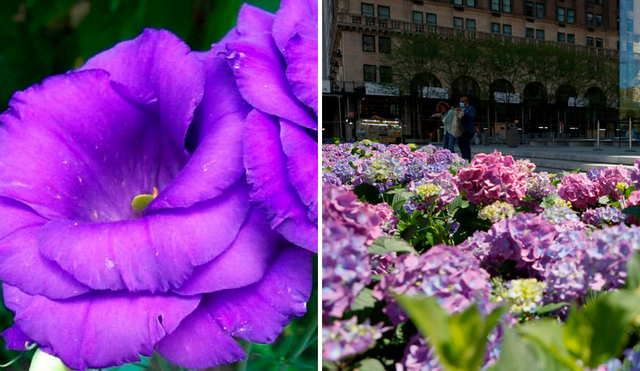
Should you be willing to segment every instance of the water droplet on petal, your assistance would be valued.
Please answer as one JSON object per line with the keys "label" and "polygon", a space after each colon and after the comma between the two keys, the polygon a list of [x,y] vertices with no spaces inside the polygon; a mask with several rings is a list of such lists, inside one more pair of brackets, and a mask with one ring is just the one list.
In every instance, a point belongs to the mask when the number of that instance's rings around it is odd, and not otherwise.
{"label": "water droplet on petal", "polygon": [[227,58],[230,59],[234,59],[236,56],[236,51],[234,50],[232,50],[227,52]]}

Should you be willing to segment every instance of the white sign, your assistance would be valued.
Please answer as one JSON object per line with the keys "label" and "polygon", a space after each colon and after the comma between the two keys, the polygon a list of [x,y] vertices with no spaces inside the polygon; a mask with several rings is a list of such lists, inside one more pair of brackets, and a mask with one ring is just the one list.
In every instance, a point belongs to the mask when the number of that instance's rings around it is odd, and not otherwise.
{"label": "white sign", "polygon": [[589,105],[589,100],[590,99],[586,98],[569,97],[568,102],[568,106],[573,107],[585,107]]}
{"label": "white sign", "polygon": [[499,103],[503,103],[518,104],[520,103],[520,94],[518,93],[510,93],[498,92],[494,92],[494,100]]}
{"label": "white sign", "polygon": [[432,99],[442,99],[444,100],[449,99],[449,90],[445,88],[431,87],[423,87],[423,97],[429,98]]}
{"label": "white sign", "polygon": [[382,84],[372,83],[366,82],[365,87],[366,95],[389,96],[400,96],[400,89],[398,85],[388,85]]}
{"label": "white sign", "polygon": [[331,93],[331,85],[330,81],[326,80],[323,80],[322,83],[322,93]]}

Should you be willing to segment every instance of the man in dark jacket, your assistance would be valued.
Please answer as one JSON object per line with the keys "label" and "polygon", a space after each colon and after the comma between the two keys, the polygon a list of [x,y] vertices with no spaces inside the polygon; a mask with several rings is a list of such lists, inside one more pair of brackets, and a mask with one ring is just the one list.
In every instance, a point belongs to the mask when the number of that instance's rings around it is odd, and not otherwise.
{"label": "man in dark jacket", "polygon": [[473,121],[476,113],[475,108],[469,105],[468,97],[462,97],[459,103],[459,107],[455,109],[459,112],[463,110],[464,114],[460,121],[460,126],[462,129],[462,133],[458,140],[461,156],[468,161],[471,161],[471,149],[470,147],[472,139],[477,132]]}

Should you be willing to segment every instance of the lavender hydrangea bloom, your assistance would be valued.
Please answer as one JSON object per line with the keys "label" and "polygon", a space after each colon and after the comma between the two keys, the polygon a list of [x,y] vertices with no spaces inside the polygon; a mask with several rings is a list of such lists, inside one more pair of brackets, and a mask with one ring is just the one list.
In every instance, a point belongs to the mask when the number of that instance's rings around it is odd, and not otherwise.
{"label": "lavender hydrangea bloom", "polygon": [[324,318],[335,317],[340,318],[361,290],[369,283],[372,272],[371,259],[367,252],[368,245],[381,234],[380,223],[380,218],[370,207],[357,201],[357,196],[352,192],[323,184],[323,224],[322,233],[323,253],[322,270],[323,282],[322,301]]}
{"label": "lavender hydrangea bloom", "polygon": [[335,321],[329,326],[323,326],[322,334],[323,336],[323,359],[334,361],[338,361],[347,357],[364,352],[375,345],[375,342],[381,338],[383,333],[391,328],[383,328],[383,322],[376,325],[370,325],[370,320],[366,319],[362,324],[357,324],[357,317],[353,317],[345,321]]}
{"label": "lavender hydrangea bloom", "polygon": [[379,300],[385,300],[388,304],[384,310],[393,324],[398,324],[407,320],[407,316],[400,308],[395,300],[393,295],[405,295],[410,296],[418,294],[436,297],[442,307],[450,313],[461,312],[477,301],[482,311],[489,302],[489,274],[479,266],[477,259],[453,246],[438,245],[433,247],[426,253],[419,256],[405,255],[396,259],[395,269],[388,275],[382,277],[380,283],[374,288],[374,297]]}
{"label": "lavender hydrangea bloom", "polygon": [[594,209],[590,209],[585,211],[582,216],[582,220],[584,223],[592,225],[596,227],[601,227],[605,225],[619,224],[627,221],[628,219],[626,215],[621,212],[621,210],[615,207],[607,205],[608,206],[601,207]]}
{"label": "lavender hydrangea bloom", "polygon": [[598,199],[596,185],[584,174],[576,174],[572,173],[564,176],[558,188],[558,195],[563,199],[570,202],[576,208],[585,208],[596,205]]}
{"label": "lavender hydrangea bloom", "polygon": [[601,230],[595,231],[592,235],[592,240],[587,246],[583,254],[582,263],[590,279],[589,286],[594,290],[601,290],[604,286],[608,289],[614,289],[619,287],[624,284],[627,275],[626,268],[626,264],[629,258],[640,250],[640,228],[635,226],[631,227],[623,225],[617,225]]}
{"label": "lavender hydrangea bloom", "polygon": [[405,349],[403,357],[399,363],[396,363],[396,371],[443,371],[439,363],[439,358],[432,347],[431,348],[425,339],[417,333],[410,340]]}
{"label": "lavender hydrangea bloom", "polygon": [[619,189],[618,186],[621,182],[624,188],[628,187],[631,182],[630,173],[624,166],[614,166],[612,167],[604,167],[591,170],[587,173],[587,177],[595,184],[598,197],[603,196],[609,196],[615,199],[620,199],[623,195],[623,190]]}
{"label": "lavender hydrangea bloom", "polygon": [[540,200],[542,199],[554,191],[555,191],[555,187],[551,183],[550,175],[546,172],[539,172],[541,173],[532,174],[526,181],[526,195],[530,197],[535,200]]}
{"label": "lavender hydrangea bloom", "polygon": [[[3,333],[9,344],[34,342],[73,369],[102,368],[138,361],[140,354],[150,356],[156,351],[173,362],[187,368],[204,368],[240,360],[246,355],[234,338],[257,342],[272,342],[292,317],[304,315],[311,288],[312,251],[316,251],[317,225],[316,141],[317,119],[312,110],[314,95],[307,92],[318,79],[305,60],[310,49],[303,42],[307,31],[289,28],[293,24],[317,24],[316,5],[285,0],[277,17],[252,7],[243,7],[236,28],[209,53],[195,54],[170,32],[148,30],[135,40],[125,42],[89,60],[81,70],[53,77],[12,97],[9,110],[0,117],[0,214],[5,222],[0,227],[0,278],[3,282],[5,304],[16,313],[15,325]],[[276,108],[261,98],[266,84],[279,103]],[[288,53],[283,56],[276,45],[284,41]],[[255,153],[243,149],[243,143],[254,144]],[[268,154],[270,161],[258,162],[258,154]],[[267,73],[256,64],[268,63]]]}

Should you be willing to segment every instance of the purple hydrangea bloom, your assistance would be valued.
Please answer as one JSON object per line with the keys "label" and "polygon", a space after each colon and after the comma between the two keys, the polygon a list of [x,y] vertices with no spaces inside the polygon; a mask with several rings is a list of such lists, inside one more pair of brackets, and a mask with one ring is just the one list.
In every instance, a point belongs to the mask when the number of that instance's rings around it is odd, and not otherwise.
{"label": "purple hydrangea bloom", "polygon": [[470,238],[459,245],[460,249],[472,253],[483,262],[483,267],[491,272],[504,261],[510,260],[516,262],[515,272],[525,277],[539,278],[540,271],[544,269],[541,263],[544,253],[554,241],[558,233],[557,228],[543,217],[533,214],[523,213],[510,218],[504,219],[493,225],[488,232],[478,231]]}
{"label": "purple hydrangea bloom", "polygon": [[435,352],[435,351],[420,334],[415,334],[410,340],[405,349],[403,357],[399,363],[396,363],[396,371],[441,371],[443,370],[439,363],[439,358]]}
{"label": "purple hydrangea bloom", "polygon": [[572,222],[580,222],[580,217],[573,210],[567,207],[559,205],[554,205],[544,210],[540,215],[553,224],[560,224],[567,221]]}
{"label": "purple hydrangea bloom", "polygon": [[637,187],[635,188],[640,188],[640,159],[636,159],[633,169],[631,169],[630,174],[630,180],[632,184],[629,185],[634,185]]}
{"label": "purple hydrangea bloom", "polygon": [[461,312],[475,302],[479,303],[481,310],[489,303],[490,286],[488,280],[490,275],[479,266],[479,261],[469,254],[463,252],[456,247],[444,245],[438,245],[433,247],[426,253],[419,256],[405,255],[396,259],[395,268],[390,274],[382,277],[380,283],[374,288],[374,297],[379,300],[385,300],[388,304],[384,310],[393,324],[398,324],[407,320],[407,315],[403,312],[394,299],[394,295],[405,295],[410,296],[418,294],[436,297],[442,307],[450,313]]}
{"label": "purple hydrangea bloom", "polygon": [[357,324],[357,317],[353,317],[345,321],[333,321],[330,326],[323,326],[322,334],[323,336],[323,359],[331,361],[338,361],[347,357],[362,353],[375,345],[375,342],[381,338],[384,332],[391,328],[383,328],[383,322],[376,325],[370,325],[370,320],[366,319],[362,324]]}
{"label": "purple hydrangea bloom", "polygon": [[535,200],[540,200],[555,191],[555,187],[551,184],[551,180],[547,172],[539,172],[531,175],[526,181],[526,195],[530,197]]}
{"label": "purple hydrangea bloom", "polygon": [[584,223],[592,225],[596,227],[601,227],[607,225],[618,224],[626,222],[628,219],[626,215],[621,212],[621,210],[615,207],[607,205],[608,206],[601,207],[594,209],[589,209],[584,212],[582,216],[582,220]]}
{"label": "purple hydrangea bloom", "polygon": [[335,317],[340,318],[362,289],[369,283],[372,272],[371,259],[367,252],[368,247],[374,239],[381,235],[380,218],[370,207],[357,201],[357,197],[353,192],[323,184],[323,225],[322,230],[323,256],[322,263],[323,289],[322,294],[323,314],[324,318]]}
{"label": "purple hydrangea bloom", "polygon": [[629,227],[625,225],[617,225],[593,232],[592,239],[585,249],[582,258],[582,263],[587,274],[590,280],[589,285],[593,290],[612,289],[618,288],[624,284],[627,275],[626,268],[626,264],[629,258],[640,250],[640,227]]}
{"label": "purple hydrangea bloom", "polygon": [[48,78],[41,84],[15,94],[8,110],[0,118],[0,210],[1,220],[0,272],[6,305],[16,313],[14,326],[3,333],[9,344],[37,343],[40,349],[59,358],[72,369],[103,368],[136,361],[157,351],[170,361],[186,368],[205,368],[240,360],[246,355],[235,339],[266,343],[274,341],[292,316],[303,316],[311,290],[312,251],[317,251],[317,108],[315,55],[317,18],[316,3],[286,1],[276,16],[246,5],[240,12],[237,27],[209,52],[196,54],[170,32],[150,30],[90,59],[80,70]]}
{"label": "purple hydrangea bloom", "polygon": [[397,228],[399,221],[397,217],[395,216],[394,211],[388,204],[384,203],[380,203],[375,205],[368,205],[379,217],[381,221],[381,226],[382,232],[386,235],[393,235]]}
{"label": "purple hydrangea bloom", "polygon": [[543,259],[544,272],[542,273],[543,281],[547,284],[547,288],[544,299],[544,303],[560,302],[564,301],[569,302],[578,298],[586,294],[588,278],[584,270],[582,263],[583,252],[589,242],[587,238],[585,230],[568,230],[560,233],[552,245],[546,250]]}

